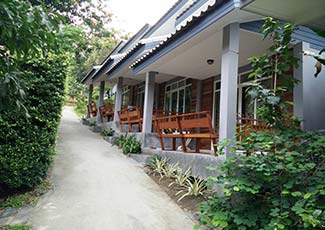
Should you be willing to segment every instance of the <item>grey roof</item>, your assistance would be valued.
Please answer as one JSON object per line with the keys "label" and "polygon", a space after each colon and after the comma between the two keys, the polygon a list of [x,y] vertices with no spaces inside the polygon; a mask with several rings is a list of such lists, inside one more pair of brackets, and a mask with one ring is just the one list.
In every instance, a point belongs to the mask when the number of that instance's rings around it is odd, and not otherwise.
{"label": "grey roof", "polygon": [[199,21],[205,17],[206,17],[216,9],[217,9],[222,5],[225,3],[229,2],[231,0],[218,0],[213,4],[208,6],[206,10],[202,10],[198,16],[193,16],[187,21],[185,25],[181,26],[181,27],[171,34],[164,40],[161,42],[155,47],[143,55],[130,65],[130,68],[134,68],[144,62],[150,57],[167,46],[167,45],[185,32],[192,27],[194,27]]}
{"label": "grey roof", "polygon": [[183,12],[178,15],[176,19],[178,19],[191,9],[191,8],[199,2],[201,1],[199,0],[195,0],[192,2],[193,3],[189,5]]}
{"label": "grey roof", "polygon": [[146,33],[144,36],[144,37],[148,37],[146,36],[150,35],[151,31],[152,33],[160,23],[172,10],[182,2],[185,0],[179,0],[174,3],[176,4],[173,4],[165,14],[161,17],[160,18]]}
{"label": "grey roof", "polygon": [[90,69],[83,79],[81,81],[82,85],[83,84],[98,71],[101,67],[102,66],[94,66],[94,67]]}

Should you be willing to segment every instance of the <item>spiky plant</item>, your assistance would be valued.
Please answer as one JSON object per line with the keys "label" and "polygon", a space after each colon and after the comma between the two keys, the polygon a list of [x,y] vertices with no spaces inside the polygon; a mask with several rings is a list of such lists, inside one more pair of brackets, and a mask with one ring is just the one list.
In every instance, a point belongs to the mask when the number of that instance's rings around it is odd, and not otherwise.
{"label": "spiky plant", "polygon": [[164,175],[168,178],[171,178],[175,176],[177,171],[179,168],[178,163],[174,163],[176,164],[166,164],[166,165],[163,170]]}
{"label": "spiky plant", "polygon": [[153,169],[154,172],[159,174],[162,179],[164,175],[164,170],[167,163],[167,159],[165,158],[160,158],[162,159],[156,158],[155,158],[152,163]]}
{"label": "spiky plant", "polygon": [[179,184],[177,185],[184,187],[186,183],[186,181],[190,178],[191,174],[191,168],[188,168],[184,173],[181,168],[179,168],[176,170],[175,181],[169,184],[169,187],[175,184]]}
{"label": "spiky plant", "polygon": [[206,181],[205,180],[198,177],[197,177],[192,180],[188,179],[186,181],[186,186],[181,190],[175,194],[176,196],[182,194],[180,193],[185,193],[177,200],[180,201],[187,196],[197,196],[202,195],[202,197],[207,189]]}

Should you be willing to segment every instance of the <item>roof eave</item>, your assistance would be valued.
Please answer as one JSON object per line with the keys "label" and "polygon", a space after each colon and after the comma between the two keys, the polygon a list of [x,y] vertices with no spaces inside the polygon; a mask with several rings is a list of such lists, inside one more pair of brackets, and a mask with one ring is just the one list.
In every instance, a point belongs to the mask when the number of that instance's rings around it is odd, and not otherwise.
{"label": "roof eave", "polygon": [[234,1],[228,0],[220,1],[214,5],[208,7],[206,11],[202,11],[200,16],[194,17],[183,26],[171,35],[164,41],[154,48],[147,53],[143,55],[130,65],[129,68],[131,68],[134,74],[138,74],[144,69],[157,60],[194,36],[220,19],[235,9],[237,6]]}

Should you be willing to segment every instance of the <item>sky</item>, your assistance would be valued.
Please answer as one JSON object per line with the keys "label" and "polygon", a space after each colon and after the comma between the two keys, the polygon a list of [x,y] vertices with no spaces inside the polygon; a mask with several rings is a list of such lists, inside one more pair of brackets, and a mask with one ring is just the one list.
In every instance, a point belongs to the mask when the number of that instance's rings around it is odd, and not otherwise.
{"label": "sky", "polygon": [[152,25],[178,0],[107,0],[107,2],[109,9],[113,14],[113,17],[111,25],[112,27],[131,33],[131,35],[135,33],[140,29],[147,23]]}

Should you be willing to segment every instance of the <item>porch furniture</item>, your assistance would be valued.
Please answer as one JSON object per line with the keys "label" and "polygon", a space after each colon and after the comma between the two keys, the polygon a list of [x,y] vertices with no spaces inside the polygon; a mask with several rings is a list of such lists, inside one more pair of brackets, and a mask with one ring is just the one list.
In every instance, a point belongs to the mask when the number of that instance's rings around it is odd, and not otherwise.
{"label": "porch furniture", "polygon": [[269,128],[263,123],[262,119],[247,118],[243,117],[238,117],[237,120],[237,133],[241,135],[238,136],[238,141],[241,141],[242,139],[247,137],[250,133],[265,130]]}
{"label": "porch furniture", "polygon": [[200,149],[200,141],[203,139],[209,139],[213,145],[213,148],[216,154],[217,149],[216,144],[216,139],[218,138],[218,134],[214,132],[212,126],[212,122],[211,117],[209,112],[204,111],[202,112],[198,112],[179,115],[164,116],[155,119],[158,136],[160,140],[162,150],[166,150],[165,149],[163,138],[172,138],[172,149],[176,151],[176,140],[177,138],[181,139],[181,143],[183,152],[187,152],[187,147],[184,139],[196,139],[196,145],[195,149],[198,153]]}
{"label": "porch furniture", "polygon": [[91,102],[91,103],[87,105],[88,117],[96,117],[97,115],[97,107],[95,102]]}
{"label": "porch furniture", "polygon": [[99,110],[101,122],[103,122],[103,118],[106,118],[107,121],[109,121],[113,120],[114,116],[114,105],[110,104],[106,104],[104,105],[100,107],[99,106]]}
{"label": "porch furniture", "polygon": [[141,133],[142,127],[142,119],[140,109],[137,107],[132,107],[132,110],[127,108],[121,109],[122,110],[118,112],[119,118],[120,128],[121,132],[124,132],[123,125],[128,125],[129,131],[130,132],[134,131],[133,130],[132,126],[136,124],[140,125],[139,126],[139,130]]}

